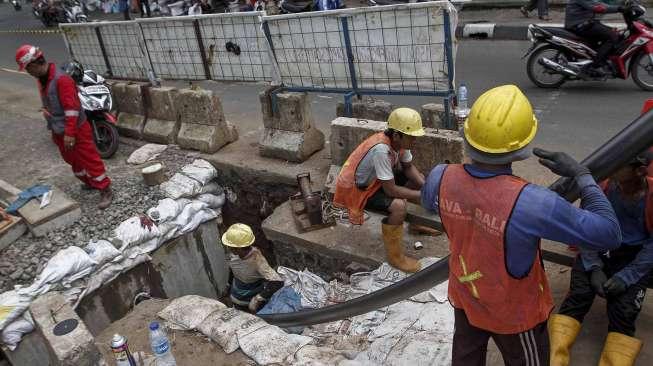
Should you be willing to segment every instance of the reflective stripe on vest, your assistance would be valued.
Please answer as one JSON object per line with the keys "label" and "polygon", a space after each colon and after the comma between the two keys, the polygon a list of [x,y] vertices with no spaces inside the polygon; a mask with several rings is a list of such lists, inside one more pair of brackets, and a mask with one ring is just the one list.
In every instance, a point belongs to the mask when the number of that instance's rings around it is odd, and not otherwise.
{"label": "reflective stripe on vest", "polygon": [[[648,176],[646,177],[647,187],[647,191],[645,199],[645,221],[646,229],[649,234],[653,233],[653,177]],[[600,187],[607,196],[610,181],[607,179],[599,183]]]}
{"label": "reflective stripe on vest", "polygon": [[450,242],[449,298],[453,306],[463,310],[472,325],[491,332],[501,334],[514,334],[526,331],[547,320],[553,305],[548,283],[542,264],[540,251],[538,250],[530,272],[524,278],[516,279],[508,273],[505,262],[505,229],[517,199],[527,182],[511,175],[501,175],[489,178],[476,178],[467,173],[462,165],[448,165],[443,174],[440,186],[439,203],[440,216]]}
{"label": "reflective stripe on vest", "polygon": [[[364,208],[369,198],[381,188],[382,182],[377,178],[363,190],[356,185],[356,171],[360,163],[373,146],[380,144],[385,144],[391,147],[391,167],[397,163],[395,155],[392,150],[390,138],[382,132],[378,132],[369,137],[360,144],[349,156],[345,162],[336,180],[336,187],[333,202],[335,206],[348,209],[349,221],[353,224],[362,225],[364,221]],[[404,154],[403,148],[398,154],[399,158]]]}
{"label": "reflective stripe on vest", "polygon": [[43,105],[47,111],[46,118],[48,128],[57,134],[63,134],[65,127],[65,120],[67,116],[77,116],[77,125],[78,127],[85,121],[86,117],[82,108],[76,111],[65,111],[60,102],[58,94],[57,83],[62,76],[67,75],[57,68],[55,68],[55,74],[54,76],[47,86],[47,91],[41,95]]}

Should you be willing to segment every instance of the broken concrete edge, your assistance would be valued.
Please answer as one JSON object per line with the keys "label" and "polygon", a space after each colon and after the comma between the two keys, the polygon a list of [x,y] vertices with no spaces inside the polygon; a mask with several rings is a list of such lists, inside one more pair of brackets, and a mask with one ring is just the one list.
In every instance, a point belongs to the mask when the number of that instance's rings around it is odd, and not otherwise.
{"label": "broken concrete edge", "polygon": [[323,133],[316,128],[312,127],[302,132],[297,132],[268,128],[263,131],[259,143],[259,154],[264,157],[280,159],[296,163],[300,163],[305,161],[311,157],[314,153],[323,149],[325,145],[325,137]]}

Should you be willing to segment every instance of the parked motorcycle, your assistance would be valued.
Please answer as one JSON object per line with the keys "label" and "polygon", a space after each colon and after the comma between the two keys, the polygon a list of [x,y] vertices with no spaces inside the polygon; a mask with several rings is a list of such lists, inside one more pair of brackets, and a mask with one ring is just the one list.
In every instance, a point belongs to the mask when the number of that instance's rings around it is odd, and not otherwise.
{"label": "parked motorcycle", "polygon": [[84,23],[88,21],[87,17],[79,0],[56,0],[51,2],[47,0],[38,0],[33,7],[33,12],[35,16],[41,20],[46,27],[53,26],[60,23]]}
{"label": "parked motorcycle", "polygon": [[104,160],[114,155],[119,146],[119,135],[116,126],[116,117],[111,113],[112,103],[112,97],[109,89],[105,83],[105,79],[91,70],[84,70],[82,65],[79,62],[73,61],[64,66],[63,70],[74,79],[77,84],[79,98],[88,120],[92,128],[94,140],[99,154]]}
{"label": "parked motorcycle", "polygon": [[642,89],[648,91],[653,91],[653,24],[642,17],[647,10],[635,1],[628,0],[624,4],[623,18],[627,26],[624,30],[620,31],[620,39],[608,59],[610,64],[610,68],[598,68],[592,67],[592,61],[596,53],[597,45],[593,45],[587,40],[571,32],[560,28],[550,27],[541,27],[534,24],[529,25],[529,36],[533,44],[523,57],[528,57],[527,64],[527,73],[530,80],[540,88],[555,88],[559,87],[568,80],[582,80],[589,81],[613,78],[627,79],[631,74],[634,83]]}

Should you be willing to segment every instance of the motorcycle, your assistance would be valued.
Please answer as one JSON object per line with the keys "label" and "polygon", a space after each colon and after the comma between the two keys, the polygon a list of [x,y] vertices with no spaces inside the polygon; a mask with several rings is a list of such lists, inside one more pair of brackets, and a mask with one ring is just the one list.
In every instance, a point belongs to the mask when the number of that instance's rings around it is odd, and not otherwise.
{"label": "motorcycle", "polygon": [[20,2],[20,0],[11,0],[11,4],[12,4],[16,12],[22,10],[22,6]]}
{"label": "motorcycle", "polygon": [[646,9],[634,1],[627,0],[624,4],[623,17],[627,27],[620,31],[620,39],[608,59],[609,67],[596,68],[592,66],[593,59],[596,54],[596,47],[587,40],[561,28],[551,27],[543,27],[533,24],[529,25],[529,38],[533,44],[522,58],[528,57],[527,64],[527,73],[530,80],[540,88],[558,88],[568,80],[601,81],[611,78],[627,79],[631,75],[635,84],[642,89],[648,91],[653,91],[653,24],[642,17],[645,13]]}
{"label": "motorcycle", "polygon": [[42,21],[45,26],[48,27],[53,26],[59,23],[84,23],[88,21],[87,17],[79,0],[56,0],[51,2],[47,0],[39,0],[33,7],[33,14]]}
{"label": "motorcycle", "polygon": [[107,159],[113,156],[119,147],[119,136],[116,124],[116,118],[111,112],[113,104],[111,94],[109,89],[105,83],[105,79],[91,70],[80,71],[84,68],[78,62],[71,62],[64,67],[64,71],[70,75],[77,84],[78,94],[82,107],[92,128],[94,141],[99,154],[103,159]]}

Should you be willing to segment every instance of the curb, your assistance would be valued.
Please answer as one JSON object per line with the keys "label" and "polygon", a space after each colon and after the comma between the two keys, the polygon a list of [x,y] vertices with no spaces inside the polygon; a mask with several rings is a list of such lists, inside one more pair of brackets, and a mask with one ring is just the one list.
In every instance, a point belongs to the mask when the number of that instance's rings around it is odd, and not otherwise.
{"label": "curb", "polygon": [[[528,29],[529,25],[504,25],[493,23],[466,23],[457,26],[455,34],[458,39],[464,38],[481,39],[508,40],[529,40],[528,33]],[[539,26],[563,28],[563,23],[533,23]],[[604,23],[610,27],[621,28],[625,27],[624,23]]]}

